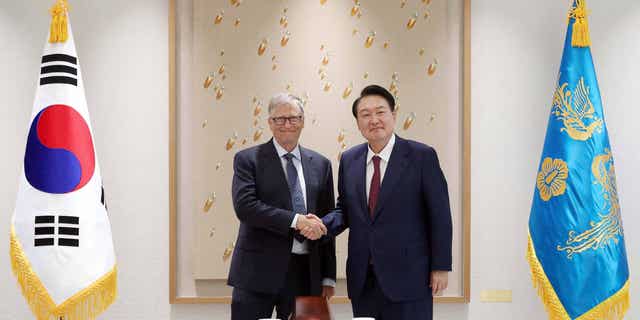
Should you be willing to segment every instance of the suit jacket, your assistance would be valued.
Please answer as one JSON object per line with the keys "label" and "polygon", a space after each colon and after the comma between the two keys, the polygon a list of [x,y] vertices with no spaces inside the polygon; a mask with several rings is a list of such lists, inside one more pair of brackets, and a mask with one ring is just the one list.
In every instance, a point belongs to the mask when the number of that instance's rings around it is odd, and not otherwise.
{"label": "suit jacket", "polygon": [[335,236],[349,227],[347,270],[347,280],[349,297],[356,300],[362,293],[368,267],[372,262],[375,275],[384,294],[393,301],[406,301],[430,297],[429,276],[431,270],[451,270],[452,258],[452,226],[447,186],[435,150],[427,145],[397,137],[385,172],[373,217],[369,213],[365,188],[366,180],[366,160],[368,149],[367,144],[358,145],[342,154],[340,162],[338,188],[339,193],[337,209],[323,218],[330,236]]}
{"label": "suit jacket", "polygon": [[[272,140],[266,143],[240,151],[235,155],[232,188],[232,195],[235,212],[240,221],[240,225],[235,248],[232,258],[228,280],[230,286],[260,292],[276,294],[283,287],[291,256],[294,230],[291,226],[294,216],[289,188],[283,167]],[[301,159],[306,187],[307,210],[321,217],[334,207],[334,198],[332,169],[330,161],[318,153],[300,146]],[[331,241],[325,242],[306,240],[309,244],[310,274],[310,286],[312,295],[321,295],[322,278],[335,279],[336,271],[335,242]]]}

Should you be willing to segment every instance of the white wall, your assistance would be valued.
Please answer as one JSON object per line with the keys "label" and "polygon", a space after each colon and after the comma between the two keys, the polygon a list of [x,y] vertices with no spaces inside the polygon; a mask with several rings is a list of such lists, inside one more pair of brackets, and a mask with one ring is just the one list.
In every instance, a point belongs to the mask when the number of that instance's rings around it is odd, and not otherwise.
{"label": "white wall", "polygon": [[[472,0],[472,303],[468,305],[436,305],[436,319],[545,319],[545,313],[531,286],[524,257],[527,221],[533,188],[564,38],[568,1],[538,1]],[[167,1],[140,0],[136,1],[114,0],[109,1],[73,1],[72,21],[83,71],[98,153],[105,182],[120,269],[119,298],[101,319],[228,319],[228,305],[168,305],[168,140]],[[615,2],[590,1],[593,51],[616,165],[628,254],[632,270],[631,279],[632,308],[626,319],[640,319],[640,294],[637,270],[640,248],[640,196],[640,184],[634,184],[640,175],[640,154],[636,129],[640,112],[635,104],[638,87],[633,76],[640,73],[640,42],[636,32],[640,27],[640,3],[633,0],[620,0]],[[48,25],[47,9],[53,1],[17,1],[1,0],[0,5],[0,37],[3,43],[0,53],[0,129],[2,157],[0,161],[0,230],[0,265],[0,319],[32,319],[31,315],[20,294],[10,270],[7,251],[9,220],[13,209],[26,132],[39,66],[39,60]],[[513,304],[487,304],[479,302],[480,291],[486,289],[513,289]],[[348,306],[334,306],[339,315],[349,314]]]}

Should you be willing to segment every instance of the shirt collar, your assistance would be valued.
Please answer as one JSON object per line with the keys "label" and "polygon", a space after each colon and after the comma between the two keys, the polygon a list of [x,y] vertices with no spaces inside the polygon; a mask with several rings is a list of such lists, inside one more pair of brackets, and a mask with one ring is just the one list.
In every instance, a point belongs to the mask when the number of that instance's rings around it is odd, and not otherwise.
{"label": "shirt collar", "polygon": [[[396,140],[395,136],[395,132],[391,137],[387,144],[377,155],[383,160],[388,163]],[[370,162],[375,154],[369,145],[368,144],[367,163],[371,163]]]}
{"label": "shirt collar", "polygon": [[[277,142],[275,138],[274,137],[273,142],[273,143],[275,147],[278,154],[279,158],[281,158],[289,152],[285,149]],[[291,155],[292,153],[296,159],[301,160],[299,144],[297,144],[295,148],[291,151]]]}

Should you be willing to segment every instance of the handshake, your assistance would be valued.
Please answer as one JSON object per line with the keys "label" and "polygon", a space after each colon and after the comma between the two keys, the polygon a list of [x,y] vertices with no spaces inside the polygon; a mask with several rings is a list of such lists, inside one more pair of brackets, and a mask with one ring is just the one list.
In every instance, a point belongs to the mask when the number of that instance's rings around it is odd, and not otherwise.
{"label": "handshake", "polygon": [[310,240],[316,240],[327,234],[327,229],[321,219],[315,215],[310,213],[306,215],[299,215],[296,224],[296,229],[305,237]]}

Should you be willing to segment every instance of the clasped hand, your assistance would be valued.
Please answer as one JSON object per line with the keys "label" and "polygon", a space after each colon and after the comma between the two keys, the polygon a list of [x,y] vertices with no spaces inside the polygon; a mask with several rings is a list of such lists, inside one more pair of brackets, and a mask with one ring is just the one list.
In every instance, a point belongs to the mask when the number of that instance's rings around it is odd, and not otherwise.
{"label": "clasped hand", "polygon": [[299,216],[297,221],[296,228],[303,236],[310,240],[316,240],[323,236],[327,234],[327,230],[321,219],[315,215],[311,213]]}

